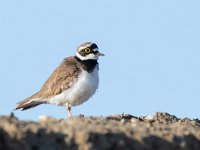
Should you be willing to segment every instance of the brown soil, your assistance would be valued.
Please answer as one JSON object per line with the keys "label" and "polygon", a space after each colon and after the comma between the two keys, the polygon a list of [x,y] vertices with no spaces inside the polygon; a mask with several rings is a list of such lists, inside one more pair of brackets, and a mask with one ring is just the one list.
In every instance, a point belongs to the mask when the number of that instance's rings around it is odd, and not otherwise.
{"label": "brown soil", "polygon": [[19,120],[12,115],[10,116],[0,116],[0,150],[64,150],[68,149],[77,150],[117,150],[188,150],[200,150],[200,122],[198,119],[194,120],[186,118],[185,119],[181,119],[166,113],[157,113],[153,116],[139,117],[125,114],[119,115],[114,115],[106,117],[85,117],[81,116],[77,117],[73,117],[65,120],[58,120],[48,117],[41,117],[38,122],[28,121],[23,121]]}

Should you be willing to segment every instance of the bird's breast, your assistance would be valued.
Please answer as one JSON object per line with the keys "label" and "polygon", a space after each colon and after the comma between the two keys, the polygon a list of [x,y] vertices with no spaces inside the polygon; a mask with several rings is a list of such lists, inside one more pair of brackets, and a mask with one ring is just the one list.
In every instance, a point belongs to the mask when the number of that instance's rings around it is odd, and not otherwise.
{"label": "bird's breast", "polygon": [[73,106],[75,106],[81,104],[89,99],[96,91],[98,87],[99,81],[98,70],[97,66],[93,71],[89,73],[89,72],[82,70],[78,77],[71,88],[66,91],[66,97],[69,101],[69,103]]}

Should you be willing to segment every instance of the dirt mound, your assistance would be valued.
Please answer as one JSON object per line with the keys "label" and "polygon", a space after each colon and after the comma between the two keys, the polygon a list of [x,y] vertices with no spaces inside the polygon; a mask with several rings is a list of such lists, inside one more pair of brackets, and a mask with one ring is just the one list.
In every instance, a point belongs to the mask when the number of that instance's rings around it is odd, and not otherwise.
{"label": "dirt mound", "polygon": [[109,149],[118,150],[169,150],[200,150],[200,122],[198,119],[194,120],[186,118],[185,119],[181,119],[166,113],[157,113],[153,116],[148,116],[138,117],[126,114],[118,115],[114,115],[106,117],[74,117],[64,120],[58,120],[48,117],[41,117],[38,122],[31,122],[19,120],[13,116],[8,117],[4,116],[0,116],[0,150],[57,150],[55,149],[64,150],[68,149],[77,150],[75,149],[84,150],[105,150]]}

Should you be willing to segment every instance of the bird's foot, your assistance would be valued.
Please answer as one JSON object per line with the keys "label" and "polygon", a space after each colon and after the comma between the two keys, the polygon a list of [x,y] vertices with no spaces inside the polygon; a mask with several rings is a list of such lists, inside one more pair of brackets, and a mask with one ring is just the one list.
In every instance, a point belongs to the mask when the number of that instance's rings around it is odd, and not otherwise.
{"label": "bird's foot", "polygon": [[72,117],[71,108],[71,106],[68,102],[66,105],[66,109],[69,117]]}

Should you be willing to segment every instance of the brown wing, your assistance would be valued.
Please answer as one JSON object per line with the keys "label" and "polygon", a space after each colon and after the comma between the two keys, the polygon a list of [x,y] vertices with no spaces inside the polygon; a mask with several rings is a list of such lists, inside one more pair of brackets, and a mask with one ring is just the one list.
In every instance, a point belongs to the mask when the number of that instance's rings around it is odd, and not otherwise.
{"label": "brown wing", "polygon": [[63,63],[55,69],[55,70],[44,84],[41,88],[41,90],[35,94],[20,102],[18,104],[16,107],[16,109],[18,109],[22,108],[23,110],[28,109],[32,107],[34,107],[43,103],[46,103],[44,102],[38,102],[32,101],[34,102],[29,102],[29,100],[39,98],[49,98],[56,95],[60,94],[63,91],[71,87],[78,76],[79,72],[81,71],[77,61],[75,58],[76,57],[69,57],[65,59],[64,59]]}
{"label": "brown wing", "polygon": [[64,59],[63,63],[58,67],[56,69],[48,79],[42,87],[41,89],[36,96],[36,97],[47,98],[60,94],[63,91],[71,87],[73,84],[75,80],[78,76],[79,72],[81,71],[75,58],[73,57],[69,57],[65,59]]}

